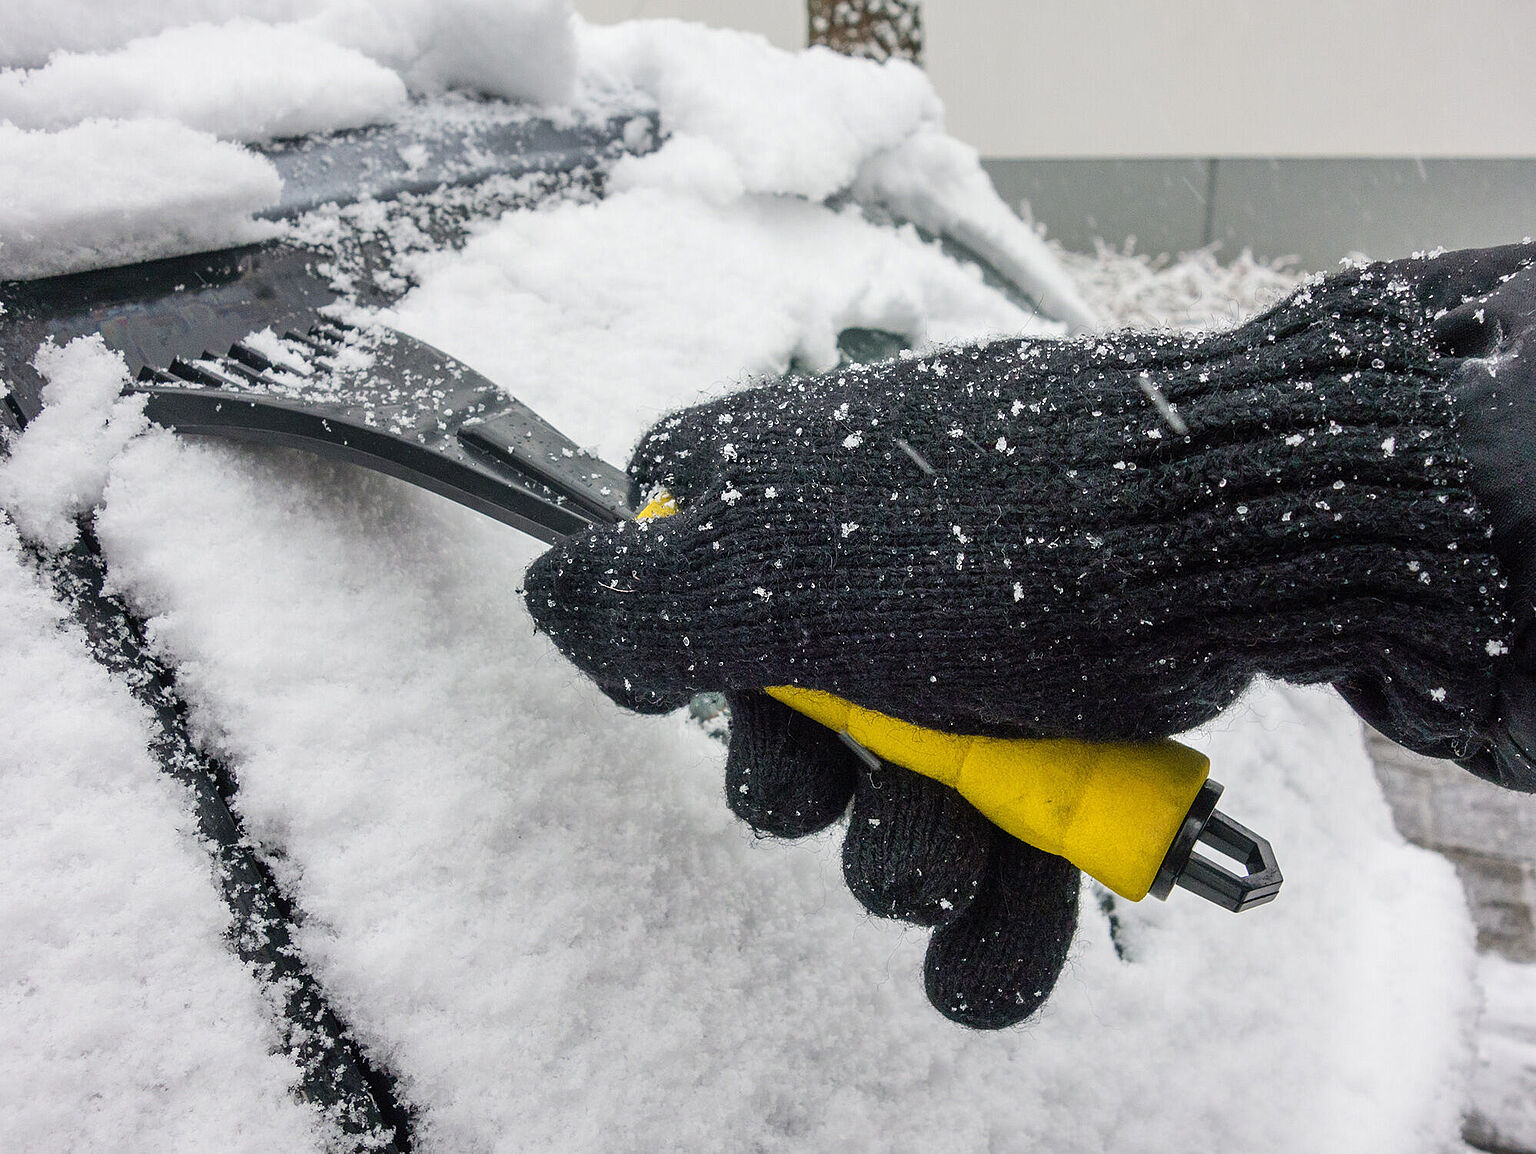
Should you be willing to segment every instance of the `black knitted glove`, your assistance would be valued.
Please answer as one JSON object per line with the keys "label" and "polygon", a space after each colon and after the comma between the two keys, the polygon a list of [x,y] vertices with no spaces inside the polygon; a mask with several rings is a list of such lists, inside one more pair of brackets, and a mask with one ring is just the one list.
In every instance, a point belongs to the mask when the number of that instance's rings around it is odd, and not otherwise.
{"label": "black knitted glove", "polygon": [[1473,487],[1489,512],[1494,528],[1494,542],[1514,594],[1509,601],[1515,620],[1512,660],[1501,667],[1499,723],[1493,730],[1491,747],[1468,764],[1475,773],[1511,788],[1536,792],[1536,266],[1536,245],[1528,244],[1460,255],[1478,262],[1485,285],[1467,286],[1475,298],[1444,313],[1435,322],[1435,334],[1444,354],[1462,358],[1452,380],[1463,414],[1461,442],[1471,464]]}
{"label": "black knitted glove", "polygon": [[727,791],[736,810],[764,832],[800,834],[835,820],[855,793],[844,857],[853,890],[874,910],[936,925],[925,969],[930,997],[943,1013],[973,1026],[1001,1026],[1027,1016],[1051,990],[1076,922],[1076,870],[998,833],[955,796],[916,775],[888,768],[862,775],[834,735],[750,691],[780,683],[810,686],[919,724],[961,733],[1133,740],[1175,734],[1217,714],[1259,673],[1298,682],[1334,682],[1371,701],[1393,737],[1471,759],[1487,752],[1498,717],[1498,674],[1511,635],[1488,520],[1469,488],[1446,361],[1431,344],[1431,312],[1464,298],[1457,272],[1428,261],[1352,270],[1302,290],[1266,315],[1228,334],[1127,334],[1071,341],[1007,340],[750,389],[666,419],[645,437],[630,466],[638,492],[665,485],[682,503],[678,516],[571,537],[529,568],[529,610],[558,646],[615,698],[634,707],[667,708],[706,688],[730,690],[734,721]]}
{"label": "black knitted glove", "polygon": [[1080,872],[1062,858],[1039,851],[997,829],[955,791],[931,779],[883,762],[875,769],[856,759],[833,732],[754,690],[727,694],[732,714],[725,791],[732,810],[760,833],[793,838],[821,830],[849,812],[842,854],[844,875],[851,892],[871,913],[934,928],[925,959],[925,986],[931,1002],[952,1020],[978,1028],[1000,1028],[1024,1019],[1043,1002],[1054,986],[1076,928]]}

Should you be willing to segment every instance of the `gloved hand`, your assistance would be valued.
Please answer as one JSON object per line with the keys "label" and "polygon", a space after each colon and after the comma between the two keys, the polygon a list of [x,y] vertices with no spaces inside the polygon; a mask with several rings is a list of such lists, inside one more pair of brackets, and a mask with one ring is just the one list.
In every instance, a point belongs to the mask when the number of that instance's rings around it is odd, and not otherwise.
{"label": "gloved hand", "polygon": [[1472,466],[1471,484],[1492,518],[1494,543],[1513,591],[1509,604],[1515,620],[1512,660],[1501,668],[1499,721],[1491,733],[1492,745],[1468,765],[1477,774],[1517,790],[1536,791],[1536,245],[1526,244],[1464,255],[1481,258],[1481,281],[1493,283],[1471,285],[1466,277],[1457,289],[1473,298],[1465,302],[1446,301],[1447,310],[1434,323],[1435,339],[1444,355],[1462,358],[1452,378],[1462,413],[1461,444]]}
{"label": "gloved hand", "polygon": [[808,685],[915,723],[959,733],[1139,740],[1180,732],[1217,714],[1259,673],[1300,683],[1333,681],[1371,699],[1388,733],[1472,759],[1489,749],[1510,625],[1487,517],[1470,490],[1448,379],[1457,364],[1432,347],[1431,313],[1497,281],[1443,259],[1353,270],[1303,289],[1268,314],[1227,334],[1127,334],[1070,341],[1008,340],[752,388],[665,419],[644,438],[629,467],[638,494],[664,485],[682,509],[665,520],[585,533],[558,545],[528,570],[529,611],[558,646],[617,700],[636,708],[673,708],[701,689],[727,689],[734,715],[727,788],[732,807],[762,832],[796,836],[835,821],[853,796],[843,860],[851,888],[871,910],[935,926],[924,971],[931,1001],[968,1026],[1005,1026],[1030,1014],[1051,990],[1076,924],[1077,870],[999,833],[944,787],[892,767],[865,773],[834,735],[753,691],[767,685]]}

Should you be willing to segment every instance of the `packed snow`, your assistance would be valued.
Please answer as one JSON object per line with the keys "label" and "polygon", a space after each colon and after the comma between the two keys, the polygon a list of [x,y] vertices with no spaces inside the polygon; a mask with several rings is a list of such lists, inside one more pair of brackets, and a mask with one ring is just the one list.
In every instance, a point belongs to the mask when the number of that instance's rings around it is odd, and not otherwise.
{"label": "packed snow", "polygon": [[569,99],[575,79],[575,28],[564,4],[545,0],[195,0],[166,4],[10,0],[0,12],[0,189],[0,279],[45,276],[244,243],[270,234],[253,216],[277,203],[280,181],[268,161],[235,143],[381,123],[402,110],[409,91],[435,93],[457,85],[491,95],[547,101]]}
{"label": "packed snow", "polygon": [[74,341],[62,348],[48,342],[38,350],[33,362],[46,382],[46,409],[31,424],[27,432],[0,461],[0,504],[29,540],[55,551],[70,547],[78,537],[77,517],[99,503],[114,458],[145,426],[143,398],[121,396],[127,380],[124,360],[98,338]]}
{"label": "packed snow", "polygon": [[[666,150],[616,167],[609,196],[596,204],[563,203],[539,212],[512,214],[476,237],[460,252],[427,257],[414,266],[421,284],[393,314],[401,327],[474,365],[589,447],[622,461],[643,429],[668,409],[721,384],[798,365],[823,371],[837,364],[836,335],[847,327],[881,328],[919,341],[959,339],[979,332],[1062,331],[1015,306],[908,228],[897,230],[872,225],[855,207],[838,210],[796,198],[741,195],[719,198],[713,172],[698,173],[682,150]],[[696,175],[704,193],[677,187]]]}
{"label": "packed snow", "polygon": [[88,119],[167,119],[227,139],[255,141],[378,123],[403,110],[409,98],[404,81],[393,71],[352,50],[320,38],[295,25],[274,26],[245,18],[219,25],[169,29],[160,35],[138,39],[110,53],[57,53],[42,69],[0,72],[0,115],[22,129],[59,130]]}
{"label": "packed snow", "polygon": [[146,722],[127,690],[97,665],[30,568],[12,527],[0,521],[0,692],[5,722],[0,727],[0,1087],[0,1147],[10,1151],[321,1151],[326,1139],[318,1115],[289,1095],[299,1071],[272,1052],[276,1039],[268,1006],[223,939],[229,915],[212,883],[209,859],[196,840],[187,797],[166,777],[145,748]]}
{"label": "packed snow", "polygon": [[[62,52],[96,57],[102,77],[116,71],[117,50],[156,51],[142,42],[163,35],[197,38],[193,48],[220,55],[237,53],[238,44],[223,31],[251,21],[351,48],[401,75],[416,91],[433,92],[460,85],[494,96],[549,101],[568,97],[574,72],[574,41],[568,6],[559,0],[116,0],[9,0],[0,19],[0,68],[43,69]],[[287,79],[284,60],[269,61],[277,80]]]}
{"label": "packed snow", "polygon": [[254,214],[277,203],[282,183],[269,160],[166,119],[120,120],[88,120],[54,132],[28,131],[0,121],[0,186],[8,194],[0,200],[0,279],[25,279],[252,242],[272,236],[272,227],[253,218]]}
{"label": "packed snow", "polygon": [[[1194,742],[1212,756],[1230,814],[1273,839],[1287,876],[1280,900],[1238,919],[1179,891],[1167,904],[1110,902],[1088,885],[1083,928],[1058,991],[1037,1020],[997,1035],[962,1031],[929,1008],[921,989],[922,933],[868,917],[843,887],[834,834],[790,844],[754,839],[721,804],[722,745],[684,715],[642,718],[614,708],[534,633],[516,591],[537,543],[395,480],[294,454],[173,436],[115,402],[111,355],[85,342],[42,354],[52,406],[0,465],[0,507],[41,548],[65,544],[74,512],[92,505],[113,582],[147,618],[205,742],[235,768],[240,815],[304,915],[298,943],[331,1000],[416,1111],[417,1150],[1188,1150],[1434,1152],[1454,1147],[1467,1088],[1476,993],[1471,925],[1452,868],[1394,832],[1351,712],[1332,694],[1262,685]],[[394,271],[418,283],[385,319],[460,356],[590,445],[617,459],[660,411],[791,365],[827,368],[843,327],[882,327],[918,344],[1055,328],[1041,322],[912,227],[880,223],[882,207],[980,250],[1075,325],[1095,315],[1060,264],[973,179],[974,156],[941,135],[941,110],[915,69],[776,52],[758,39],[664,23],[587,28],[557,3],[40,3],[24,0],[0,12],[0,60],[32,72],[0,75],[0,94],[53,83],[82,110],[111,82],[178,120],[113,121],[111,131],[178,131],[223,149],[267,114],[247,108],[224,122],[214,93],[180,99],[129,65],[156,55],[129,42],[241,19],[308,31],[393,71],[413,92],[458,82],[564,101],[562,115],[656,108],[665,143],[612,169],[606,199],[569,195],[483,223],[462,251],[410,256]],[[255,984],[219,946],[222,915],[182,797],[155,775],[132,702],[83,655],[4,527],[0,549],[3,871],[0,952],[9,1076],[0,1081],[0,1126],[18,1148],[311,1149],[328,1138],[292,1099]],[[47,213],[70,159],[95,172],[98,120],[0,134],[0,179],[27,186],[20,151],[46,140],[58,159],[30,191],[31,269],[84,266],[37,255],[86,226]],[[166,201],[165,227],[194,237],[250,221],[258,180],[222,161],[207,168],[211,188],[238,189],[251,203]],[[475,32],[517,27],[548,51],[500,59]],[[100,231],[84,242],[130,260],[135,246]],[[21,236],[0,214],[1,263]],[[1085,280],[1107,314],[1118,298]]]}
{"label": "packed snow", "polygon": [[1480,983],[1485,999],[1483,1027],[1480,1031],[1471,1090],[1471,1102],[1479,1129],[1507,1149],[1536,1149],[1536,979],[1536,965],[1515,963],[1493,954],[1480,957]]}

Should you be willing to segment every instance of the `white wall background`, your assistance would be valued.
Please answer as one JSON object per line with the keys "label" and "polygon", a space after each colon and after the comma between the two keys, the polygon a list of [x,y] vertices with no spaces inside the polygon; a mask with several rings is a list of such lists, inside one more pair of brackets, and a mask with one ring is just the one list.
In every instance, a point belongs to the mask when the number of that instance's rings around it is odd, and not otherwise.
{"label": "white wall background", "polygon": [[[928,69],[949,110],[950,129],[991,157],[1099,156],[1536,156],[1536,0],[923,0]],[[804,0],[574,0],[577,11],[598,22],[639,17],[674,16],[757,31],[786,47],[804,46]]]}
{"label": "white wall background", "polygon": [[580,14],[593,22],[606,23],[643,18],[678,18],[719,26],[749,30],[767,36],[773,43],[788,49],[802,49],[807,43],[807,8],[805,0],[572,0],[572,6]]}

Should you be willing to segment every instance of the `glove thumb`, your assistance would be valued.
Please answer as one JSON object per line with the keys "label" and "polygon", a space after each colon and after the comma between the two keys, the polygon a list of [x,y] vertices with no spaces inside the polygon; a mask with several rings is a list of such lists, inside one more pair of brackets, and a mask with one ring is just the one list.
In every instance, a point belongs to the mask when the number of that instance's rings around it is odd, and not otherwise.
{"label": "glove thumb", "polygon": [[699,514],[682,513],[663,522],[630,523],[584,532],[560,542],[531,564],[525,575],[523,593],[536,628],[547,634],[560,650],[619,704],[644,712],[666,711],[686,703],[695,691],[723,685],[703,656],[712,617],[710,599],[689,556],[697,543]]}

